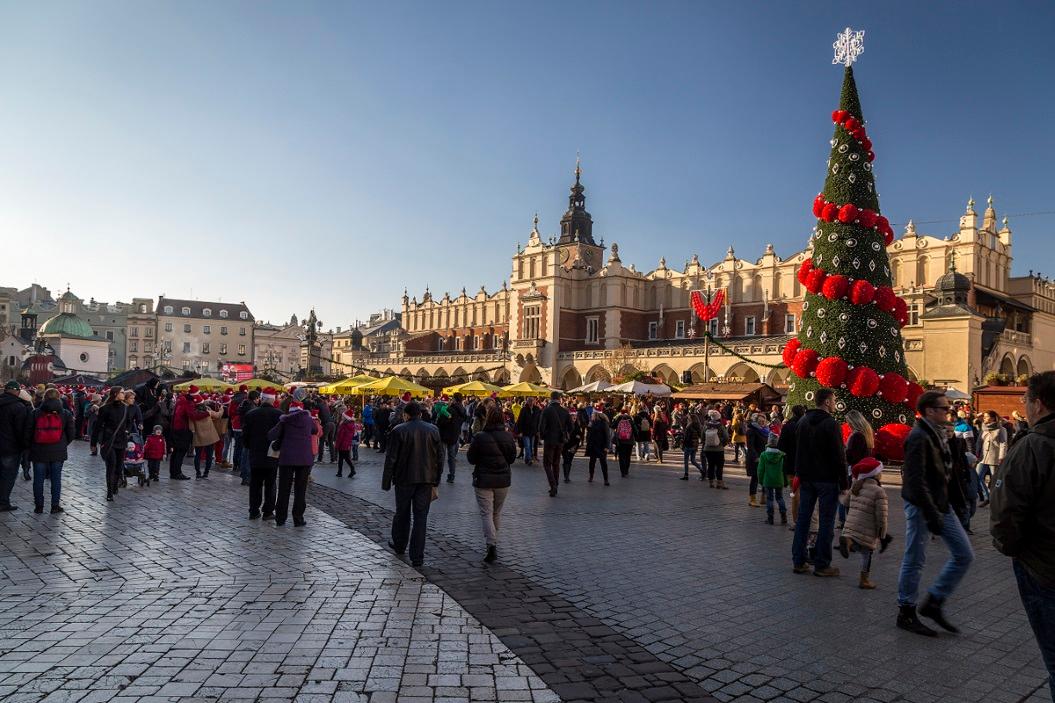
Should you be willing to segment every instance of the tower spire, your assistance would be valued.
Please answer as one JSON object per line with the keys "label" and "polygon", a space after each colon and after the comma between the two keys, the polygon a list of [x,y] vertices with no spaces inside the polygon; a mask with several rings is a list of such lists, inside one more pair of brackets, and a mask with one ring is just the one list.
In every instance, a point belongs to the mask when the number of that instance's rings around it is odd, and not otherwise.
{"label": "tower spire", "polygon": [[575,233],[578,233],[578,241],[588,244],[594,244],[592,233],[592,218],[585,208],[585,190],[581,180],[582,171],[581,166],[581,155],[577,153],[575,172],[575,181],[570,190],[568,208],[561,220],[561,231],[558,244],[569,244],[576,241]]}

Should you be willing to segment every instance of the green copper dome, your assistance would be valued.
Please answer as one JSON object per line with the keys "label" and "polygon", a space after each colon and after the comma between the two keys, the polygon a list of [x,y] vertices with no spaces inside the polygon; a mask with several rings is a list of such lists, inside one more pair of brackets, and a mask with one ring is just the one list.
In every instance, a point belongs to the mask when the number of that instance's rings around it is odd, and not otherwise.
{"label": "green copper dome", "polygon": [[38,330],[38,335],[58,335],[67,337],[86,338],[96,338],[88,323],[72,313],[61,313],[45,322]]}

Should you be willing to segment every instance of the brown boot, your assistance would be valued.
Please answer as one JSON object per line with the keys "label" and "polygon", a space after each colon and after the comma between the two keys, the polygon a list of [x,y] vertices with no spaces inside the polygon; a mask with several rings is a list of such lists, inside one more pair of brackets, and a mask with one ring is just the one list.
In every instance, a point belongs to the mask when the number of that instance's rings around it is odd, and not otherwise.
{"label": "brown boot", "polygon": [[755,495],[751,495],[749,501],[749,506],[752,507],[760,507],[760,506]]}
{"label": "brown boot", "polygon": [[859,584],[859,588],[865,590],[872,590],[876,588],[875,584],[869,580],[869,572],[865,571],[860,572]]}

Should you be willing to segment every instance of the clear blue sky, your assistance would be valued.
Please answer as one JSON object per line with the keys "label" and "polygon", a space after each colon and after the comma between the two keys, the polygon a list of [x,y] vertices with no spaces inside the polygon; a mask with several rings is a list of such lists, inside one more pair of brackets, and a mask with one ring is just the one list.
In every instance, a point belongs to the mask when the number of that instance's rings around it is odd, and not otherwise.
{"label": "clear blue sky", "polygon": [[[865,51],[855,68],[874,149],[882,210],[892,221],[953,220],[919,228],[941,236],[951,233],[969,195],[994,194],[999,214],[1055,210],[1051,159],[1055,154],[1055,4],[970,2],[597,2],[99,2],[6,2],[0,9],[0,233],[19,242],[22,255],[0,284],[24,286],[33,281],[105,300],[158,295],[246,301],[259,319],[285,319],[314,305],[327,327],[346,324],[384,306],[398,307],[402,291],[495,289],[509,274],[510,256],[527,235],[536,209],[545,235],[556,232],[579,149],[596,236],[620,243],[623,261],[649,271],[662,255],[678,267],[695,252],[709,264],[733,244],[742,256],[758,257],[768,241],[784,256],[802,249],[811,226],[810,203],[822,184],[842,70],[831,64],[831,42],[845,24],[866,30]],[[1015,270],[1042,269],[1054,253],[1055,216],[1013,218]]]}

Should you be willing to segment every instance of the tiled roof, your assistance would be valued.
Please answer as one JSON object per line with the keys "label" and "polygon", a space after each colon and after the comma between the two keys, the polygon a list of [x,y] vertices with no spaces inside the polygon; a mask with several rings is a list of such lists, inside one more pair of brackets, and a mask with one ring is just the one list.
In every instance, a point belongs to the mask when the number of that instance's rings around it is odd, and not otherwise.
{"label": "tiled roof", "polygon": [[[221,309],[227,311],[227,319],[236,320],[241,319],[240,312],[245,311],[247,315],[246,321],[254,321],[252,314],[244,303],[227,303],[176,299],[160,297],[156,308],[158,316],[171,316],[204,319],[223,319],[220,313]],[[189,315],[183,315],[181,311],[184,307],[189,308]],[[165,312],[166,306],[172,306],[172,313]],[[203,311],[207,309],[211,310],[211,315],[206,316]]]}

